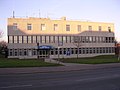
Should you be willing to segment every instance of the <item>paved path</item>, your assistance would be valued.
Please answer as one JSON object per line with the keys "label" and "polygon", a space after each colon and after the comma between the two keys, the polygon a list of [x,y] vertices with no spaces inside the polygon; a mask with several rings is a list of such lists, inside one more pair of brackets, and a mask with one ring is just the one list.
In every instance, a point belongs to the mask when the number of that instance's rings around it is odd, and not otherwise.
{"label": "paved path", "polygon": [[50,67],[32,67],[18,68],[0,68],[0,74],[13,74],[28,73],[38,73],[53,72],[58,72],[67,71],[71,71],[84,70],[95,69],[104,68],[102,69],[107,68],[114,68],[112,67],[116,68],[120,68],[120,63],[105,64],[95,64],[97,65],[89,64],[74,64],[66,63],[66,66],[62,66]]}

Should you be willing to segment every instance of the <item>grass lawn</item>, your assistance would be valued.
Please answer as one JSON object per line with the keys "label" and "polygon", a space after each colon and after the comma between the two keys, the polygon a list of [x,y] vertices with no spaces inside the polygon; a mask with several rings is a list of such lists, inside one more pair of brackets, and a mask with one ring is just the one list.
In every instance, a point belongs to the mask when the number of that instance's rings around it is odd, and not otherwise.
{"label": "grass lawn", "polygon": [[60,64],[47,63],[40,60],[34,59],[36,60],[32,59],[22,59],[24,60],[20,59],[22,60],[18,59],[10,59],[4,58],[0,58],[0,68],[4,68],[13,67],[42,67],[55,66],[60,66]]}
{"label": "grass lawn", "polygon": [[73,58],[61,59],[62,62],[67,63],[73,63],[86,64],[99,64],[112,63],[116,63],[120,62],[120,61],[118,61],[116,56],[112,55],[104,55],[100,56],[93,57],[85,58],[80,58],[76,59],[78,58]]}

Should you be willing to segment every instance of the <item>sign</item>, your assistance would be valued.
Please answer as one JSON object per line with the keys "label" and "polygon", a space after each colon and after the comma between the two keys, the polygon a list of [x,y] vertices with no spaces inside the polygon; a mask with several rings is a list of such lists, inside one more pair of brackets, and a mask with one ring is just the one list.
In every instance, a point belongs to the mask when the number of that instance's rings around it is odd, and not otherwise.
{"label": "sign", "polygon": [[38,46],[38,49],[53,49],[53,47],[48,45],[41,45],[43,46]]}

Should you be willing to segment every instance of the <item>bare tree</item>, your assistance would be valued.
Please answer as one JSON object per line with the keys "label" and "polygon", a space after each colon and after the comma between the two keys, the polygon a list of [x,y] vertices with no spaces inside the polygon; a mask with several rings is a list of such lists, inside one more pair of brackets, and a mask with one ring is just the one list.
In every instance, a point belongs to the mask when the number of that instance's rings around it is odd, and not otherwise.
{"label": "bare tree", "polygon": [[82,47],[81,41],[79,36],[75,36],[77,37],[74,37],[74,42],[73,43],[77,48],[77,59],[79,55],[79,49],[81,45]]}

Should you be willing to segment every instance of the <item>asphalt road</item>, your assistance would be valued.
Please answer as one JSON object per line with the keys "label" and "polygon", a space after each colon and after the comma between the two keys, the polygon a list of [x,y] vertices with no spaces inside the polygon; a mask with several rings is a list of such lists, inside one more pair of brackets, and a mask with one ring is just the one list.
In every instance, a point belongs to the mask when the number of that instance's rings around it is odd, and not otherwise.
{"label": "asphalt road", "polygon": [[14,74],[4,75],[0,75],[0,90],[120,90],[120,68],[107,68],[105,69],[100,69],[88,70],[80,71],[62,72],[57,72],[45,73],[41,73],[23,74]]}

